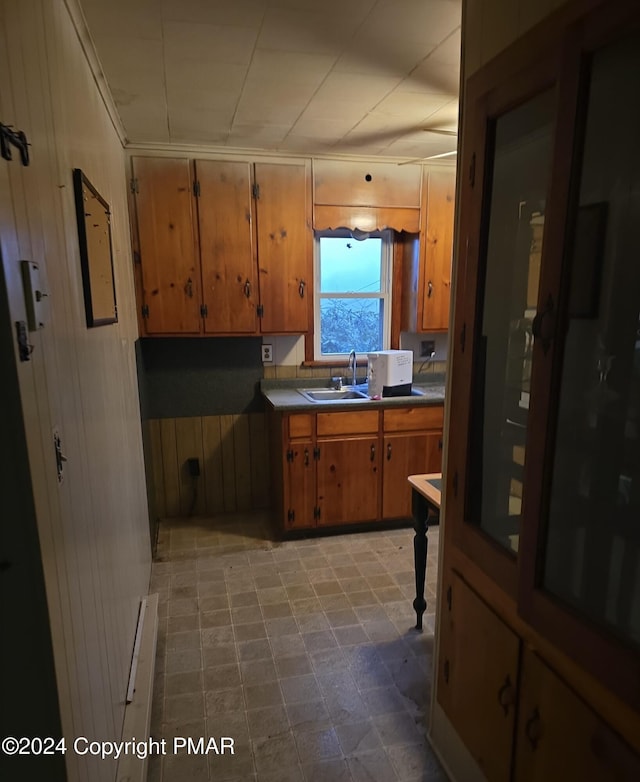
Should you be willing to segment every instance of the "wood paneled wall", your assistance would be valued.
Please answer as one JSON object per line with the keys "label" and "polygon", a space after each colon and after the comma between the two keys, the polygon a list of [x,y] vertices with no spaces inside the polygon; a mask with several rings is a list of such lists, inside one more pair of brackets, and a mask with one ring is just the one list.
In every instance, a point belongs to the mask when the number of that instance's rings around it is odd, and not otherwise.
{"label": "wood paneled wall", "polygon": [[[151,560],[134,346],[137,335],[123,148],[91,72],[70,12],[73,0],[0,0],[0,120],[27,133],[31,165],[22,167],[17,152],[11,162],[0,160],[0,239],[9,310],[0,325],[9,335],[15,353],[2,356],[2,361],[15,363],[29,461],[20,482],[33,497],[45,588],[62,729],[69,743],[76,735],[101,740],[121,739],[126,691],[140,600],[148,591]],[[110,204],[119,323],[90,330],[86,327],[72,179],[74,167],[81,168]],[[28,335],[33,348],[29,362],[18,361],[14,322],[26,319],[19,260],[23,258],[40,264],[41,287],[48,295],[45,327]],[[68,752],[64,758],[69,782],[113,782],[117,762]],[[66,458],[64,483],[57,483],[52,428],[59,429]],[[32,676],[28,661],[17,660],[12,673],[19,680]],[[7,646],[19,628],[2,626]],[[24,520],[7,513],[2,523],[20,525]],[[3,447],[11,451],[13,443],[4,441]],[[22,566],[18,557],[12,567]]]}
{"label": "wood paneled wall", "polygon": [[[151,458],[147,468],[152,470],[155,490],[155,511],[158,517],[200,516],[267,508],[270,504],[269,471],[266,418],[264,413],[162,419],[155,419],[148,421]],[[189,473],[187,460],[194,457],[199,460],[200,476],[195,480]]]}

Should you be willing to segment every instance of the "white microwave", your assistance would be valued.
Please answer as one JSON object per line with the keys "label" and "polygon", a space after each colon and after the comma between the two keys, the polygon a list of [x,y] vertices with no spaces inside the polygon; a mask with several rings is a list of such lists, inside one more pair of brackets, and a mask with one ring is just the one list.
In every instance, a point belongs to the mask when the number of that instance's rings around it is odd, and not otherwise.
{"label": "white microwave", "polygon": [[413,370],[413,352],[409,350],[386,350],[367,353],[368,363],[367,375],[368,383],[368,393],[370,397],[382,397],[405,396],[411,395]]}

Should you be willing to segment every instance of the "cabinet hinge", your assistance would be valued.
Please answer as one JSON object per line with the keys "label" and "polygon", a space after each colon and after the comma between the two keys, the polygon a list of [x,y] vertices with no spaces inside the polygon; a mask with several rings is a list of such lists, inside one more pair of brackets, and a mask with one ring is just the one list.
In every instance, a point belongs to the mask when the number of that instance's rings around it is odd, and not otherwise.
{"label": "cabinet hinge", "polygon": [[264,316],[264,309],[263,305],[258,305],[257,308],[257,315],[260,319],[261,318]]}
{"label": "cabinet hinge", "polygon": [[252,195],[254,199],[259,200],[260,196],[260,188],[259,184],[255,183],[254,183],[252,187]]}
{"label": "cabinet hinge", "polygon": [[142,317],[144,318],[148,318],[149,316],[149,309],[148,305],[144,304],[146,305],[142,305]]}
{"label": "cabinet hinge", "polygon": [[321,515],[321,510],[319,506],[315,506],[313,512],[314,520],[319,520]]}
{"label": "cabinet hinge", "polygon": [[288,521],[291,525],[295,520],[295,511],[291,509],[289,509],[287,515]]}
{"label": "cabinet hinge", "polygon": [[201,192],[200,188],[200,184],[198,180],[195,180],[193,184],[193,192],[194,196],[199,197]]}
{"label": "cabinet hinge", "polygon": [[201,305],[200,310],[201,317],[205,318],[208,317],[208,307],[206,304],[202,304],[204,305]]}
{"label": "cabinet hinge", "polygon": [[466,340],[466,322],[464,322],[462,327],[460,337],[460,342],[461,352],[465,352]]}
{"label": "cabinet hinge", "polygon": [[139,193],[138,182],[137,178],[131,178],[130,183],[130,187],[131,193],[135,194]]}
{"label": "cabinet hinge", "polygon": [[452,486],[454,495],[457,499],[458,493],[458,475],[457,471],[455,471],[452,480]]}
{"label": "cabinet hinge", "polygon": [[469,169],[469,183],[472,188],[474,187],[475,183],[476,156],[473,152]]}
{"label": "cabinet hinge", "polygon": [[313,457],[315,460],[319,460],[320,458],[320,447],[316,446],[315,448],[314,446]]}
{"label": "cabinet hinge", "polygon": [[446,600],[449,611],[451,611],[452,607],[452,589],[451,585],[449,585],[446,592]]}
{"label": "cabinet hinge", "polygon": [[445,683],[447,683],[448,685],[450,674],[450,666],[449,661],[447,658],[444,662],[443,671]]}
{"label": "cabinet hinge", "polygon": [[293,462],[294,458],[294,454],[292,449],[288,449],[286,453],[286,456],[287,462]]}

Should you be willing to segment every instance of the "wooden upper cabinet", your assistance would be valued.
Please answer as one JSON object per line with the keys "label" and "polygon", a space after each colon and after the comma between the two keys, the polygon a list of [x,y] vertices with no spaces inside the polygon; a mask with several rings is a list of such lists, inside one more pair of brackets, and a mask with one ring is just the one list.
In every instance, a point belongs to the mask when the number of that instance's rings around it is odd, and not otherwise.
{"label": "wooden upper cabinet", "polygon": [[256,221],[260,298],[262,308],[261,329],[262,333],[302,333],[310,331],[312,322],[313,282],[313,244],[310,215],[310,167],[307,162],[296,164],[255,163],[256,205]]}
{"label": "wooden upper cabinet", "polygon": [[423,332],[444,331],[448,329],[450,308],[455,196],[455,169],[439,169],[425,170],[426,211],[424,223],[425,236],[421,246],[424,258],[422,265],[419,286],[422,291],[420,325]]}
{"label": "wooden upper cabinet", "polygon": [[137,157],[132,159],[136,194],[136,208],[142,279],[142,295],[147,335],[171,334],[199,334],[201,330],[200,298],[200,273],[194,215],[193,174],[190,162],[184,159]]}
{"label": "wooden upper cabinet", "polygon": [[322,160],[314,160],[314,204],[333,206],[358,206],[409,208],[419,208],[421,196],[421,167],[417,165],[398,166],[392,163],[378,163]]}
{"label": "wooden upper cabinet", "polygon": [[421,182],[421,167],[417,165],[400,166],[390,163],[370,163],[342,161],[315,160],[313,164],[314,172],[314,207],[313,226],[317,231],[344,227],[366,231],[389,229],[418,233],[420,226]]}
{"label": "wooden upper cabinet", "polygon": [[254,334],[257,330],[258,287],[252,225],[252,180],[251,163],[208,160],[195,162],[197,182],[199,182],[198,215],[202,277],[203,304],[205,308],[204,331],[208,334]]}

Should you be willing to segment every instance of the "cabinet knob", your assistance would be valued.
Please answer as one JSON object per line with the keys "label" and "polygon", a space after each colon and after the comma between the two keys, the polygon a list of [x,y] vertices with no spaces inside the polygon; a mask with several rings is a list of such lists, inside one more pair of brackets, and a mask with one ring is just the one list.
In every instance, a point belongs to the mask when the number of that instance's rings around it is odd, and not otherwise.
{"label": "cabinet knob", "polygon": [[540,341],[545,356],[550,348],[552,342],[555,323],[554,312],[554,302],[550,293],[542,310],[538,311],[533,320],[531,330],[536,341]]}
{"label": "cabinet knob", "polygon": [[525,727],[525,735],[528,740],[532,750],[535,751],[537,747],[542,734],[541,725],[541,720],[538,708],[535,707],[526,722]]}
{"label": "cabinet knob", "polygon": [[251,282],[247,279],[244,286],[244,292],[247,299],[251,298]]}
{"label": "cabinet knob", "polygon": [[305,448],[304,455],[304,462],[305,466],[308,466],[309,464],[309,452],[308,448]]}
{"label": "cabinet knob", "polygon": [[300,281],[299,286],[299,294],[300,298],[304,298],[306,284],[305,281]]}
{"label": "cabinet knob", "polygon": [[192,279],[188,278],[184,288],[186,295],[190,298],[194,297],[193,296],[193,286]]}
{"label": "cabinet knob", "polygon": [[388,461],[391,460],[392,454],[392,447],[391,443],[388,443],[387,446],[387,459]]}
{"label": "cabinet knob", "polygon": [[370,459],[372,462],[375,461],[376,449],[375,445],[371,445],[371,450]]}
{"label": "cabinet knob", "polygon": [[508,716],[509,708],[514,702],[514,690],[509,675],[507,675],[505,680],[498,692],[498,701],[503,709],[505,717]]}
{"label": "cabinet knob", "polygon": [[428,288],[427,297],[430,298],[431,298],[433,291],[433,284],[431,280],[429,280],[428,283]]}

